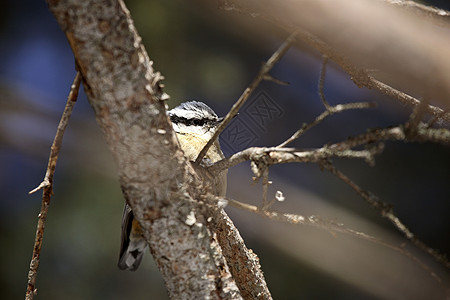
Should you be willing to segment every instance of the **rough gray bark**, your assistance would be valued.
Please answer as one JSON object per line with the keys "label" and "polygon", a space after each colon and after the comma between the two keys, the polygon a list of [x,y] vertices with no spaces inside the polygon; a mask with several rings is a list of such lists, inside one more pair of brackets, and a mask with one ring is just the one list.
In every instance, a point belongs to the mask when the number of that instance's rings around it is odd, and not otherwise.
{"label": "rough gray bark", "polygon": [[[257,297],[264,299],[270,298],[258,261],[245,246],[234,226],[224,213],[210,197],[204,197],[207,193],[206,186],[186,159],[180,149],[166,114],[164,100],[167,96],[162,92],[161,75],[155,71],[135,29],[127,9],[122,1],[79,0],[48,0],[48,5],[65,33],[74,53],[83,81],[86,93],[115,160],[123,193],[133,210],[135,216],[143,228],[152,253],[165,281],[170,297],[176,299],[240,299],[242,290],[259,288]],[[249,265],[232,265],[230,270],[218,241],[218,236],[229,240],[240,248],[234,254],[244,259],[246,252],[253,259]],[[247,268],[258,275],[257,279],[240,278],[239,268]],[[226,224],[228,232],[225,236],[215,234],[213,224]],[[228,241],[220,240],[221,245],[226,245]]]}

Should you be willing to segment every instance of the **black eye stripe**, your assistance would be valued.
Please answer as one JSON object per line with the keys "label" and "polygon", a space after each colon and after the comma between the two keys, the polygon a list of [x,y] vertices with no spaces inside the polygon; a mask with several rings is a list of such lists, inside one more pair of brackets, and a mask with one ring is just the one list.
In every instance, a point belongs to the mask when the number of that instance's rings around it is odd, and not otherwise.
{"label": "black eye stripe", "polygon": [[187,126],[193,126],[191,125],[198,126],[210,125],[214,123],[215,123],[215,121],[207,118],[197,119],[189,119],[184,117],[180,117],[175,115],[170,115],[170,118],[173,123],[177,124],[183,124]]}

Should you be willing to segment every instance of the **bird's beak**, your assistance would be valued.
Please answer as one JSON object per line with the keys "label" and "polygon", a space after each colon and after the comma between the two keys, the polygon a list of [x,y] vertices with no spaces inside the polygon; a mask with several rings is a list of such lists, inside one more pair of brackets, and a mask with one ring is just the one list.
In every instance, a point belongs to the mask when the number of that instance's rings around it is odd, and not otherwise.
{"label": "bird's beak", "polygon": [[[218,124],[223,121],[223,119],[226,117],[220,117],[219,119],[218,117],[217,124]],[[233,119],[238,116],[239,113],[237,113],[233,118]]]}

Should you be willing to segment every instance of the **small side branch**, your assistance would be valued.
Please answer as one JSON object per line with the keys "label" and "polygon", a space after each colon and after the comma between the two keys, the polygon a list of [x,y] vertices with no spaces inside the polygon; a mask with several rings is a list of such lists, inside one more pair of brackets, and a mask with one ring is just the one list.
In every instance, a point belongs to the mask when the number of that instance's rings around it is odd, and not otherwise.
{"label": "small side branch", "polygon": [[342,224],[337,222],[323,219],[316,215],[304,216],[296,214],[284,213],[271,210],[262,209],[252,205],[231,199],[227,199],[227,202],[231,205],[238,208],[246,210],[250,212],[255,213],[276,221],[299,225],[304,225],[313,227],[335,233],[339,233],[348,235],[374,243],[391,249],[404,255],[416,263],[430,274],[437,282],[442,283],[441,278],[435,273],[424,263],[411,253],[402,247],[393,245],[362,232],[346,227]]}
{"label": "small side branch", "polygon": [[[208,167],[208,170],[214,174],[218,174],[223,171],[246,161],[261,162],[269,166],[276,164],[289,163],[293,162],[302,163],[308,162],[313,163],[319,162],[324,159],[335,157],[348,158],[359,158],[371,163],[375,154],[377,154],[383,149],[382,145],[369,148],[365,150],[351,150],[354,148],[363,145],[386,141],[437,142],[446,145],[450,144],[450,131],[444,128],[429,128],[425,123],[419,122],[417,129],[413,135],[407,135],[403,126],[399,126],[372,130],[366,133],[351,137],[344,141],[339,142],[316,149],[304,150],[294,148],[282,147],[286,142],[276,147],[251,147],[237,153],[227,158],[221,160]],[[301,128],[311,129],[310,123]],[[304,133],[300,131],[296,132],[300,135]],[[327,110],[321,116],[324,114],[329,115]],[[319,116],[315,122],[319,119],[324,119]],[[292,137],[286,141],[288,142],[293,138]]]}
{"label": "small side branch", "polygon": [[208,142],[203,148],[195,161],[195,164],[199,164],[207,152],[210,147],[233,118],[235,117],[239,110],[244,104],[248,98],[260,83],[263,80],[269,80],[277,82],[273,77],[269,76],[269,72],[274,66],[285,54],[289,49],[294,41],[297,34],[297,32],[293,32],[286,40],[278,49],[262,66],[259,72],[256,77],[251,83],[244,91],[243,93],[233,106],[229,112],[219,126],[214,134]]}
{"label": "small side branch", "polygon": [[289,138],[277,147],[284,147],[288,144],[297,139],[309,130],[321,122],[328,117],[336,113],[342,112],[347,110],[358,109],[364,109],[376,107],[374,103],[367,102],[351,103],[345,104],[341,104],[334,106],[329,106],[325,99],[322,99],[323,102],[325,100],[324,104],[326,109],[323,113],[316,117],[316,119],[312,122],[304,125],[298,130]]}
{"label": "small side branch", "polygon": [[46,219],[50,203],[51,196],[53,195],[53,178],[60,149],[62,144],[63,136],[68,124],[73,108],[78,96],[78,92],[81,81],[81,77],[80,72],[77,72],[71,88],[65,108],[58,126],[56,134],[52,144],[46,174],[44,179],[36,188],[29,192],[31,194],[43,188],[42,204],[40,212],[38,216],[38,221],[33,252],[28,275],[28,284],[25,299],[30,300],[37,294],[36,283],[37,274],[40,260],[40,255],[44,232]]}
{"label": "small side branch", "polygon": [[[370,89],[377,89],[382,93],[397,100],[406,105],[414,107],[420,105],[421,101],[411,96],[392,87],[387,84],[382,82],[367,74],[367,80],[364,84],[353,77],[353,81],[359,86],[360,84],[365,86]],[[426,111],[436,118],[440,120],[445,120],[446,122],[450,122],[450,113],[449,113],[438,107],[431,105],[427,105]]]}
{"label": "small side branch", "polygon": [[293,148],[265,147],[254,147],[246,149],[220,161],[216,162],[207,169],[214,174],[218,174],[223,171],[241,163],[245,161],[252,161],[252,171],[256,174],[256,178],[263,177],[265,168],[272,165],[288,163],[318,163],[325,159],[336,157],[343,158],[354,158],[363,159],[370,164],[375,156],[382,148],[373,148],[366,150],[353,150],[342,147],[337,147],[338,144],[334,144],[329,146],[325,146],[321,148],[309,150],[304,150]]}
{"label": "small side branch", "polygon": [[320,74],[319,79],[318,89],[321,100],[327,110],[331,109],[330,108],[330,106],[327,100],[326,99],[324,92],[324,86],[326,74],[326,70],[328,61],[328,57],[326,56],[324,56]]}
{"label": "small side branch", "polygon": [[324,162],[322,165],[325,169],[329,171],[348,185],[354,190],[373,207],[380,211],[381,216],[387,219],[409,240],[420,249],[425,252],[429,254],[437,261],[441,263],[448,268],[450,268],[450,263],[448,259],[437,251],[431,248],[424,243],[415,236],[403,222],[395,215],[393,211],[392,206],[382,201],[377,197],[369,192],[365,191],[344,174],[340,171],[332,164],[329,162]]}

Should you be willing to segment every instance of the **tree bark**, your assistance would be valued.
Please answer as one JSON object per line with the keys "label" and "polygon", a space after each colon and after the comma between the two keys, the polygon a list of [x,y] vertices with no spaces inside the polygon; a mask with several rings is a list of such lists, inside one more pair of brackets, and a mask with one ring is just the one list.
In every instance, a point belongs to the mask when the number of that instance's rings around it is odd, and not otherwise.
{"label": "tree bark", "polygon": [[[246,248],[235,227],[220,207],[207,196],[207,188],[180,150],[166,113],[164,100],[168,97],[162,90],[162,75],[155,71],[131,19],[129,12],[122,1],[79,0],[48,0],[49,7],[67,36],[83,79],[84,88],[116,163],[121,186],[125,197],[142,227],[152,253],[165,281],[170,298],[179,299],[241,299],[241,290],[259,286],[258,295],[246,298],[270,298],[257,258]],[[220,245],[228,244],[239,245],[235,255],[244,258],[247,253],[251,260],[249,264],[231,265],[231,271]],[[239,271],[243,267],[261,276],[247,283],[239,277]],[[230,234],[215,234],[213,225],[225,224]]]}

